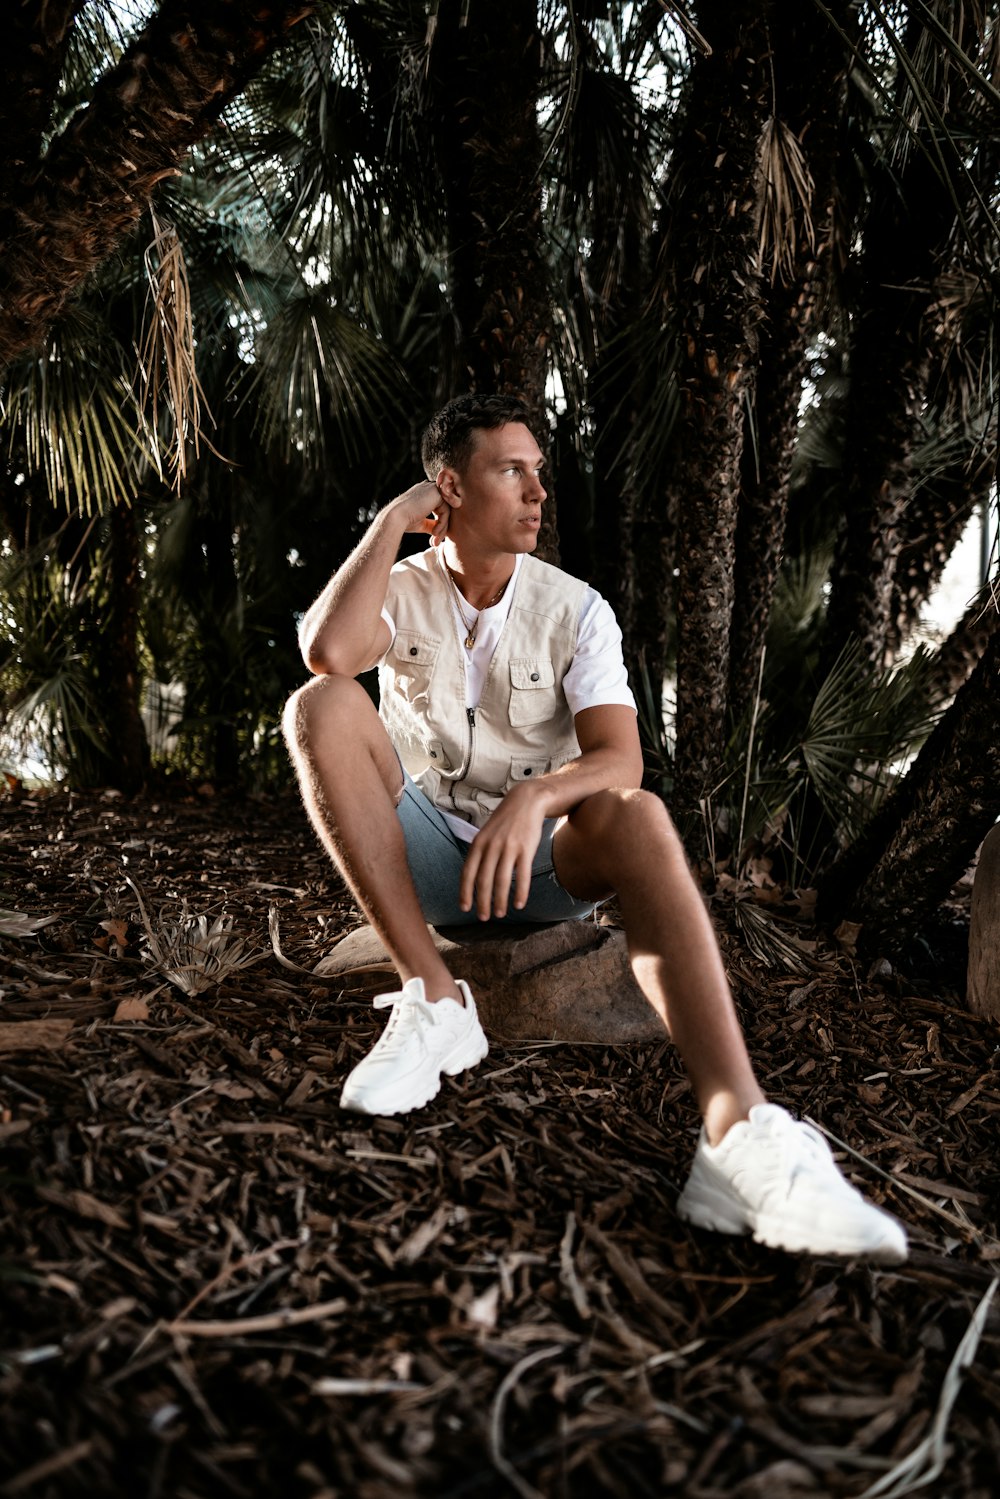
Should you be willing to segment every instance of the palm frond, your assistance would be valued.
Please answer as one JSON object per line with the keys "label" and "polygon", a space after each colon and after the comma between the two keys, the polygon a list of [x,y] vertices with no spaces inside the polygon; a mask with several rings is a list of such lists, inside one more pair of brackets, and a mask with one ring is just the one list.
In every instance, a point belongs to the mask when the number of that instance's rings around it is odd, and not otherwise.
{"label": "palm frond", "polygon": [[[974,11],[965,5],[933,7],[920,0],[917,6],[923,27],[915,45],[908,45],[907,18],[881,0],[870,0],[872,31],[867,54],[845,30],[823,0],[813,0],[854,56],[856,66],[879,102],[886,124],[882,162],[899,177],[910,153],[919,152],[939,180],[952,205],[956,220],[973,254],[982,243],[982,235],[976,232],[974,220],[987,225],[993,242],[1000,227],[994,200],[977,172],[977,144],[969,129],[977,113],[983,117],[977,133],[988,149],[998,93],[990,75],[995,74],[999,28],[989,23],[983,10]],[[962,27],[971,33],[979,58],[955,35]],[[979,258],[984,271],[991,274],[995,256]],[[935,45],[926,45],[932,34]]]}
{"label": "palm frond", "polygon": [[767,967],[798,976],[805,976],[815,971],[816,965],[809,946],[800,939],[784,930],[777,920],[773,917],[749,895],[737,895],[733,906],[736,922],[750,951]]}
{"label": "palm frond", "polygon": [[138,346],[139,405],[154,430],[160,429],[161,405],[164,401],[170,418],[169,465],[173,471],[175,487],[179,489],[188,472],[188,447],[199,457],[205,401],[196,366],[191,297],[183,248],[175,227],[150,210],[154,237],[143,256],[150,288],[146,312],[146,328]]}
{"label": "palm frond", "polygon": [[929,659],[921,649],[904,666],[871,676],[857,643],[846,646],[817,692],[804,733],[797,747],[815,791],[831,819],[855,835],[890,785],[893,764],[930,731],[935,716],[927,710],[926,677]]}
{"label": "palm frond", "polygon": [[54,331],[41,353],[23,360],[10,370],[3,421],[8,429],[8,453],[13,469],[42,477],[51,503],[89,514],[132,499],[144,473],[158,461],[155,437],[133,395],[128,359],[108,329],[79,308]]}
{"label": "palm frond", "polygon": [[813,181],[802,147],[792,130],[781,120],[772,115],[766,120],[761,134],[760,151],[761,189],[759,247],[762,266],[769,271],[771,281],[789,283],[794,275],[800,255],[804,252],[812,253],[815,246],[815,234],[812,216]]}
{"label": "palm frond", "polygon": [[336,304],[329,287],[316,287],[291,297],[258,340],[251,392],[257,402],[260,429],[264,443],[315,458],[323,452],[332,422],[346,451],[352,458],[358,453],[362,432],[371,436],[381,416],[405,392],[405,378],[386,346]]}

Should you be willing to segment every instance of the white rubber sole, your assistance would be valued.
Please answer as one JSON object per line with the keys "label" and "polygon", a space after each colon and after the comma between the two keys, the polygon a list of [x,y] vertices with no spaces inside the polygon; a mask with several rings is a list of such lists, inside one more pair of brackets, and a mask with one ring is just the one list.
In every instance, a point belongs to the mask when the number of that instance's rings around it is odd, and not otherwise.
{"label": "white rubber sole", "polygon": [[441,1085],[441,1075],[455,1076],[478,1065],[488,1055],[489,1045],[481,1030],[479,1035],[464,1037],[444,1059],[436,1076],[432,1079],[426,1075],[417,1074],[396,1084],[393,1098],[385,1100],[365,1096],[364,1082],[355,1089],[351,1089],[351,1078],[346,1081],[340,1099],[340,1107],[346,1110],[377,1116],[388,1116],[410,1112],[423,1107],[438,1095]]}
{"label": "white rubber sole", "polygon": [[876,1263],[902,1264],[907,1258],[906,1238],[902,1228],[887,1219],[879,1227],[883,1230],[878,1237],[825,1232],[820,1244],[814,1224],[799,1225],[785,1217],[757,1214],[748,1209],[741,1209],[730,1194],[701,1178],[690,1195],[687,1186],[678,1201],[678,1214],[686,1221],[699,1228],[733,1235],[750,1233],[756,1243],[790,1252],[841,1258],[862,1258]]}

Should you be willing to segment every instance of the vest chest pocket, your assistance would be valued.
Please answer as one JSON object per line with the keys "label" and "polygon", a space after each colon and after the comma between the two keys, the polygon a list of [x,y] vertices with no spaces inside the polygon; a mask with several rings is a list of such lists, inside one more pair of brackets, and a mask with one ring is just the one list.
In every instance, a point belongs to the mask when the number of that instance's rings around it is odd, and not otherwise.
{"label": "vest chest pocket", "polygon": [[515,757],[511,762],[509,771],[504,790],[508,790],[518,783],[532,779],[536,779],[550,769],[551,761],[544,757]]}
{"label": "vest chest pocket", "polygon": [[509,710],[509,720],[512,725],[521,726],[545,722],[554,716],[557,704],[557,693],[553,664],[548,658],[517,658],[510,661],[511,688]]}
{"label": "vest chest pocket", "polygon": [[389,655],[389,662],[395,678],[395,689],[402,697],[411,702],[420,697],[426,696],[440,644],[438,640],[415,631],[398,630]]}

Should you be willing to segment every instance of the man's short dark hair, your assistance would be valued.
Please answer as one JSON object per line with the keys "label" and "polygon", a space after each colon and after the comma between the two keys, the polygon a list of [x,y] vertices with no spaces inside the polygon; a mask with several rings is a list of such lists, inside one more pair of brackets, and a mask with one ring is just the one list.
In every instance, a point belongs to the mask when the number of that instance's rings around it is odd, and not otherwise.
{"label": "man's short dark hair", "polygon": [[529,424],[529,409],[519,398],[496,395],[467,394],[454,399],[437,412],[428,425],[422,437],[421,456],[427,478],[433,483],[445,465],[462,472],[473,450],[475,432],[482,429],[493,430],[513,422]]}

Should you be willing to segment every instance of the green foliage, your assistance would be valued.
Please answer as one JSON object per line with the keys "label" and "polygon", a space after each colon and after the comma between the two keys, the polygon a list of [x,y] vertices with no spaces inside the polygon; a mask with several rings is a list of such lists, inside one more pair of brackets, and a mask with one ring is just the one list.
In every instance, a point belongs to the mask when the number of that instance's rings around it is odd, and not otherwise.
{"label": "green foliage", "polygon": [[0,608],[4,619],[0,638],[0,757],[13,771],[30,759],[53,775],[69,773],[72,784],[93,784],[107,751],[95,690],[95,663],[88,649],[99,619],[98,591],[89,589],[82,574],[59,556],[59,536],[54,535],[18,555],[6,549],[0,557]]}
{"label": "green foliage", "polygon": [[927,656],[921,648],[903,667],[872,674],[867,668],[856,645],[843,651],[817,692],[796,750],[800,754],[805,772],[831,822],[843,830],[845,842],[855,838],[878,805],[892,778],[894,764],[920,744],[933,725],[926,708],[926,682]]}
{"label": "green foliage", "polygon": [[[855,840],[933,726],[935,715],[927,708],[927,654],[920,648],[905,665],[874,674],[867,670],[858,646],[847,649],[812,693],[769,699],[768,682],[785,674],[788,663],[768,660],[763,691],[744,720],[735,726],[726,748],[723,776],[702,810],[713,864],[741,877],[749,861],[766,851],[779,860],[791,887],[813,880],[829,849]],[[643,662],[633,678],[648,782],[670,801],[673,751],[658,697]],[[796,649],[785,636],[785,649]]]}
{"label": "green foliage", "polygon": [[[142,513],[139,695],[167,703],[172,734],[158,753],[190,776],[268,781],[288,774],[277,725],[284,698],[301,677],[294,620],[356,540],[375,507],[417,476],[417,434],[428,412],[467,378],[452,304],[455,255],[432,140],[428,9],[414,0],[355,0],[301,26],[157,197],[157,216],[175,229],[190,292],[192,343],[206,439],[198,452],[177,401],[145,401],[135,366],[145,343],[149,223],[93,280],[41,354],[8,371],[2,418],[12,504],[1,584],[6,627],[0,669],[8,750],[39,743],[52,765],[82,780],[97,775],[109,751],[107,689],[97,663],[109,580],[101,517],[123,502]],[[861,5],[841,121],[834,217],[816,248],[824,270],[793,467],[786,558],[774,592],[761,699],[733,732],[706,814],[715,851],[738,866],[762,844],[778,850],[794,880],[812,877],[830,848],[858,832],[925,730],[921,659],[872,675],[851,650],[817,681],[835,537],[842,520],[845,428],[853,333],[869,214],[906,189],[906,164],[916,153],[946,180],[956,215],[928,329],[928,383],[908,461],[917,496],[993,448],[997,402],[995,74],[996,25],[978,52],[968,22],[982,7]],[[539,6],[543,44],[540,181],[549,283],[555,290],[549,343],[553,413],[561,418],[555,478],[566,550],[600,565],[620,511],[642,518],[638,546],[673,526],[664,504],[682,401],[676,303],[665,294],[664,259],[673,167],[700,59],[667,6]],[[808,133],[791,129],[777,88],[761,149],[770,187],[759,214],[765,269],[786,280],[814,241],[825,205],[812,202]],[[138,7],[91,3],[78,13],[51,130],[60,129],[142,22]],[[641,657],[634,671],[650,781],[671,792],[673,726]],[[78,527],[74,548],[49,540],[20,552],[22,508],[35,538],[67,514]],[[663,593],[640,622],[652,659],[670,607],[668,555]],[[691,297],[728,296],[740,272],[733,266],[686,289]],[[188,470],[176,496],[159,477],[179,450]],[[833,46],[846,8],[823,4]],[[761,412],[747,420],[748,443],[757,439]]]}
{"label": "green foliage", "polygon": [[128,356],[107,326],[81,307],[59,326],[39,355],[25,359],[9,375],[2,421],[7,428],[8,462],[22,466],[27,477],[41,476],[51,504],[88,515],[114,504],[130,501],[150,461],[155,461],[155,441],[133,391],[134,356]]}
{"label": "green foliage", "polygon": [[377,444],[378,427],[394,406],[409,396],[405,378],[387,346],[336,304],[330,285],[295,289],[256,340],[256,362],[249,384],[248,399],[255,399],[263,444],[290,459],[295,453],[306,459],[323,458],[331,441],[352,461]]}

